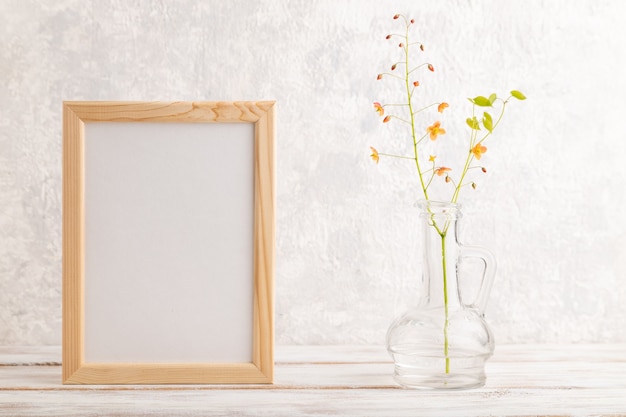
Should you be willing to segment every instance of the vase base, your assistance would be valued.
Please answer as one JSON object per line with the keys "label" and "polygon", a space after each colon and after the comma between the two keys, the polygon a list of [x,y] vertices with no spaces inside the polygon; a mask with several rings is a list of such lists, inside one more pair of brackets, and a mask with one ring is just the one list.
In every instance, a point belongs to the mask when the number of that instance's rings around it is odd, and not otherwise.
{"label": "vase base", "polygon": [[397,383],[406,388],[428,390],[458,390],[479,388],[485,385],[486,379],[485,374],[479,375],[456,374],[422,375],[412,372],[408,372],[404,369],[399,369],[396,365],[396,370],[394,374],[394,378]]}
{"label": "vase base", "polygon": [[408,388],[453,390],[458,389],[468,389],[481,387],[486,383],[485,361],[491,354],[477,354],[473,352],[456,350],[454,355],[449,357],[448,360],[434,352],[435,349],[428,349],[423,347],[409,346],[396,346],[389,349],[395,362],[394,379],[401,385]]}

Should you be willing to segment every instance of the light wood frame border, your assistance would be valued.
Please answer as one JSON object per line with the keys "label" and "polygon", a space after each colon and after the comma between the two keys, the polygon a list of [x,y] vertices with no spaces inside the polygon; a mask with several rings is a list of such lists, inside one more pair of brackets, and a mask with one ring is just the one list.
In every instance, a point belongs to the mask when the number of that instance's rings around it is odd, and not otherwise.
{"label": "light wood frame border", "polygon": [[[63,335],[62,378],[63,384],[144,384],[273,383],[274,304],[273,299],[274,251],[275,241],[275,180],[274,175],[275,101],[246,102],[67,102],[63,102]],[[108,363],[84,363],[84,143],[85,137],[84,126],[85,122],[143,122],[254,123],[254,231],[253,336],[252,363],[202,363],[186,364],[137,363],[130,364]]]}

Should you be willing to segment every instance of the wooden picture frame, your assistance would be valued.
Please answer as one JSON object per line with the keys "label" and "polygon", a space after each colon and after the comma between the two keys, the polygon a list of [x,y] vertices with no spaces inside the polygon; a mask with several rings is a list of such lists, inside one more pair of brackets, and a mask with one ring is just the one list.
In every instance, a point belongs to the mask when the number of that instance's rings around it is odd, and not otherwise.
{"label": "wooden picture frame", "polygon": [[275,229],[274,102],[71,102],[63,102],[63,343],[62,380],[64,384],[193,384],[272,383],[273,377],[274,310],[273,291]]}

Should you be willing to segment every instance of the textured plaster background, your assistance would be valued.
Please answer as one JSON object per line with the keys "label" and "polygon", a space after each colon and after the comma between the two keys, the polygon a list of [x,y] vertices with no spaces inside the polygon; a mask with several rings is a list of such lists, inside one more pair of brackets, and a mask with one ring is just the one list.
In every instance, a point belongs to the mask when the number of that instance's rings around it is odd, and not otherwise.
{"label": "textured plaster background", "polygon": [[276,335],[278,343],[383,343],[387,325],[417,297],[415,201],[419,196],[412,168],[403,161],[382,160],[378,166],[369,161],[369,146],[400,151],[407,132],[381,123],[372,109],[372,101],[389,101],[399,89],[394,83],[376,81],[376,74],[391,65],[399,49],[383,37],[397,28],[390,17],[400,11],[415,18],[419,39],[427,45],[423,57],[435,65],[436,73],[420,73],[425,100],[447,101],[452,105],[441,119],[449,133],[439,143],[461,145],[465,137],[464,120],[470,110],[465,97],[520,89],[530,100],[513,103],[482,161],[490,172],[477,178],[478,189],[465,191],[464,241],[492,248],[500,264],[487,315],[498,342],[626,342],[626,221],[624,217],[626,168],[625,79],[626,55],[622,32],[626,3],[621,0],[498,0],[346,1],[324,0],[0,0],[0,344],[59,344],[61,340],[61,121],[62,100],[278,100]]}

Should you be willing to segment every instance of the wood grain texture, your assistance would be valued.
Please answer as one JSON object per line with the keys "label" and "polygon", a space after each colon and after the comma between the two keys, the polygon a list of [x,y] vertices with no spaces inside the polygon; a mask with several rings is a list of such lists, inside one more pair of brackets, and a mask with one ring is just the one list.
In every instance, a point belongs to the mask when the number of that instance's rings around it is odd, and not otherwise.
{"label": "wood grain texture", "polygon": [[487,367],[487,383],[484,388],[461,391],[424,391],[403,389],[396,385],[391,376],[393,365],[382,346],[276,346],[275,385],[61,385],[59,366],[19,365],[25,363],[55,362],[54,350],[45,346],[38,357],[36,348],[25,348],[23,353],[7,346],[0,349],[0,387],[0,416],[7,416],[204,416],[323,416],[327,415],[362,416],[626,416],[626,345],[511,345],[499,346]]}
{"label": "wood grain texture", "polygon": [[63,366],[63,381],[68,380],[80,367],[83,361],[84,343],[83,335],[84,319],[83,291],[84,279],[84,149],[84,125],[80,118],[75,112],[73,107],[65,103],[63,110],[64,117],[63,124],[63,270],[62,294],[63,304],[62,310]]}
{"label": "wood grain texture", "polygon": [[254,292],[254,340],[253,361],[267,377],[269,381],[273,381],[273,368],[274,314],[273,285],[275,250],[275,204],[276,200],[275,191],[275,145],[274,141],[275,123],[275,106],[267,107],[263,116],[259,118],[255,124],[255,162],[254,257],[254,275],[255,279]]}
{"label": "wood grain texture", "polygon": [[276,104],[272,101],[248,102],[249,101],[222,102],[150,102],[79,101],[69,101],[64,104],[71,109],[82,122],[139,122],[143,121],[158,122],[225,122],[232,123],[241,122],[254,123],[264,116]]}
{"label": "wood grain texture", "polygon": [[[63,141],[63,364],[62,381],[67,384],[210,383],[271,383],[273,379],[274,304],[273,295],[275,223],[275,179],[274,175],[275,103],[271,101],[246,102],[82,102],[64,102]],[[90,122],[105,122],[240,123],[254,123],[254,153],[255,191],[253,333],[253,355],[251,364],[227,364],[219,363],[197,364],[90,364],[84,362],[84,256],[84,209],[84,147],[85,135],[84,124]]]}
{"label": "wood grain texture", "polygon": [[225,364],[221,363],[175,364],[165,364],[161,363],[155,364],[144,363],[138,364],[110,364],[84,364],[64,383],[91,384],[196,384],[209,383],[213,384],[256,383],[268,383],[268,376],[262,372],[256,364]]}

